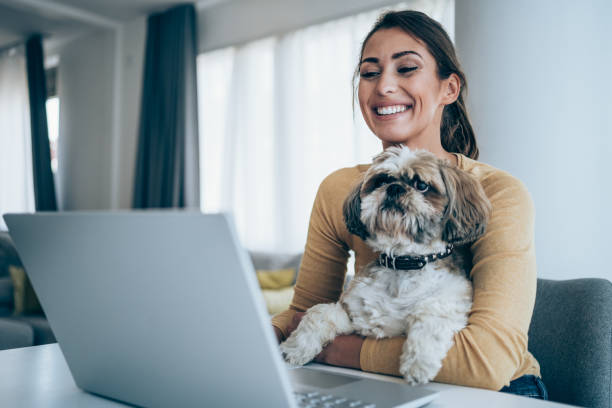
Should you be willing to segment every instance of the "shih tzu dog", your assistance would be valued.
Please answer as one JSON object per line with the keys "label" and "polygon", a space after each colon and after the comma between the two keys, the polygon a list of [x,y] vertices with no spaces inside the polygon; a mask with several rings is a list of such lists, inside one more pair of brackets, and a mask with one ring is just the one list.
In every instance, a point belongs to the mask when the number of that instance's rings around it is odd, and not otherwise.
{"label": "shih tzu dog", "polygon": [[406,336],[399,362],[400,372],[409,384],[425,383],[433,379],[441,367],[442,361],[452,344],[454,333],[465,327],[472,302],[472,288],[468,276],[471,265],[469,250],[464,244],[474,241],[484,233],[491,208],[482,187],[473,176],[423,150],[412,151],[405,147],[391,147],[375,157],[364,178],[344,202],[344,217],[348,230],[362,239],[379,255],[378,259],[357,272],[337,303],[315,305],[307,311],[297,328],[280,347],[286,361],[293,365],[302,365],[309,362],[338,335],[355,333],[376,338]]}

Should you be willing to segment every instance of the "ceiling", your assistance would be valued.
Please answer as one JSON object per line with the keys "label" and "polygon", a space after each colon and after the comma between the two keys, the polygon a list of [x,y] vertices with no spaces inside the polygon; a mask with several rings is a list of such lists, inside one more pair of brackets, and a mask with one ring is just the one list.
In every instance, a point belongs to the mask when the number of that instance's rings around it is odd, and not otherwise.
{"label": "ceiling", "polygon": [[[47,41],[60,42],[97,27],[112,27],[129,20],[163,10],[177,4],[184,4],[186,0],[0,0],[0,50],[23,40],[29,35],[35,33],[41,33]],[[204,8],[226,0],[205,0],[197,2],[198,9]]]}
{"label": "ceiling", "polygon": [[125,21],[133,19],[139,16],[152,13],[157,11],[161,11],[175,4],[186,3],[186,0],[47,0],[74,8],[83,10],[117,21]]}

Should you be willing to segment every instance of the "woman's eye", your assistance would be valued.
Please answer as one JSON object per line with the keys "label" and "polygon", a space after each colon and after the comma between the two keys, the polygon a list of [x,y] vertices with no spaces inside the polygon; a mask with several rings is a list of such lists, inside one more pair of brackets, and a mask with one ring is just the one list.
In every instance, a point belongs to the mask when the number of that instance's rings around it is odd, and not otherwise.
{"label": "woman's eye", "polygon": [[373,71],[369,71],[360,74],[361,77],[367,79],[375,77],[377,74],[378,76],[378,72]]}
{"label": "woman's eye", "polygon": [[419,180],[414,180],[413,183],[413,187],[418,191],[423,193],[429,190],[429,185]]}
{"label": "woman's eye", "polygon": [[419,68],[415,66],[410,66],[412,67],[400,67],[398,70],[399,73],[403,74],[411,72]]}

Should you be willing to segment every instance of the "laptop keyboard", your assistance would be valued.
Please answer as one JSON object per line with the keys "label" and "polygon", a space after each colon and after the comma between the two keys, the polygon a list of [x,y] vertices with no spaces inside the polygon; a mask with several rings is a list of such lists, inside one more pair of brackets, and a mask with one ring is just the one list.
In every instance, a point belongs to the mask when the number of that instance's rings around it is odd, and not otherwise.
{"label": "laptop keyboard", "polygon": [[376,408],[375,404],[370,403],[358,400],[354,400],[316,392],[301,393],[295,392],[296,399],[300,408]]}

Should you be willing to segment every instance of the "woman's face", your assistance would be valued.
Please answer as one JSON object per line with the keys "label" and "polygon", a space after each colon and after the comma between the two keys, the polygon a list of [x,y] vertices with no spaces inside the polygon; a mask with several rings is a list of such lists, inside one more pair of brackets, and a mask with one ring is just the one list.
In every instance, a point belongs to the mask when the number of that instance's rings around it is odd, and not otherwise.
{"label": "woman's face", "polygon": [[361,62],[358,95],[361,111],[368,126],[383,143],[384,148],[394,144],[404,144],[410,147],[434,150],[440,145],[440,124],[444,105],[454,102],[457,96],[453,96],[453,85],[449,86],[449,81],[456,82],[457,77],[453,75],[445,80],[439,80],[436,61],[424,45],[399,28],[380,29],[372,35],[365,45]]}

